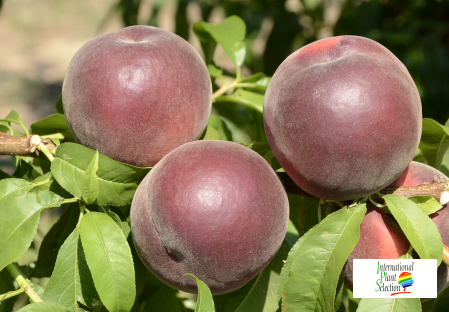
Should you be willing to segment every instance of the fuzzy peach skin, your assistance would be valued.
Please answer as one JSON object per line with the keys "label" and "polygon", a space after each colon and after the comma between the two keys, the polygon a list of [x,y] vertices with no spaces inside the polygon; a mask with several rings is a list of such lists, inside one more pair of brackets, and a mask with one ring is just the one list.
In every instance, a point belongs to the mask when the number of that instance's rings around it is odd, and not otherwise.
{"label": "fuzzy peach skin", "polygon": [[[344,268],[345,280],[345,285],[352,290],[353,281],[352,270],[352,259],[394,259],[406,253],[409,249],[410,245],[407,239],[392,216],[371,205],[361,224],[361,235],[359,241],[350,256]],[[394,186],[415,186],[436,181],[445,181],[449,179],[441,172],[427,165],[413,161],[406,169],[391,185]],[[429,216],[438,227],[442,240],[445,245],[449,245],[449,210],[446,203],[441,210]],[[438,267],[437,280],[437,292],[439,293],[449,286],[449,268],[443,263]]]}
{"label": "fuzzy peach skin", "polygon": [[196,293],[197,287],[194,281],[182,275],[189,272],[205,282],[215,295],[230,292],[243,286],[259,273],[274,257],[281,245],[287,229],[289,212],[288,200],[282,184],[269,164],[255,152],[239,144],[222,141],[196,141],[179,147],[166,156],[152,169],[139,186],[133,200],[131,210],[131,225],[133,240],[140,257],[149,270],[162,281],[173,287],[187,292]]}
{"label": "fuzzy peach skin", "polygon": [[268,87],[264,102],[264,126],[270,146],[281,165],[298,186],[314,196],[329,200],[350,200],[373,194],[393,182],[404,170],[412,160],[420,140],[422,124],[421,102],[416,86],[404,65],[387,49],[373,40],[355,36],[342,36],[320,40],[303,47],[292,54],[279,66]]}
{"label": "fuzzy peach skin", "polygon": [[161,158],[180,145],[197,139],[205,128],[211,111],[212,85],[206,66],[196,51],[181,37],[158,28],[147,26],[132,26],[119,31],[98,36],[82,46],[72,59],[65,77],[62,94],[64,110],[69,127],[76,141],[116,160],[138,166],[154,166]]}

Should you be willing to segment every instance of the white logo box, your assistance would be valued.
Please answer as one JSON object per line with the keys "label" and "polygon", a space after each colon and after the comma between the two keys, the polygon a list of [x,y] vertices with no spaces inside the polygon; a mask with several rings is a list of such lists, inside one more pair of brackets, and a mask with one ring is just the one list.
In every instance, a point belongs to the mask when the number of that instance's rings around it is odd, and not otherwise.
{"label": "white logo box", "polygon": [[[437,263],[436,259],[355,259],[353,262],[353,294],[354,298],[436,298],[437,294]],[[401,273],[405,274],[400,278]],[[406,286],[405,291],[403,286]]]}

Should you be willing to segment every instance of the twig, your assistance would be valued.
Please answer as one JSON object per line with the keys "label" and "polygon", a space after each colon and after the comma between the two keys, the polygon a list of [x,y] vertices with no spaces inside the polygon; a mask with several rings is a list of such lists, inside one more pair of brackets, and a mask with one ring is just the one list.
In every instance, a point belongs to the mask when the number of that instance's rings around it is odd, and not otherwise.
{"label": "twig", "polygon": [[0,155],[7,155],[26,156],[38,158],[46,158],[45,154],[39,151],[40,145],[44,146],[47,150],[52,151],[56,150],[56,145],[49,139],[43,138],[37,135],[32,135],[20,137],[18,136],[14,136],[0,132]]}
{"label": "twig", "polygon": [[22,289],[23,287],[24,291],[33,302],[43,302],[43,301],[30,285],[27,280],[18,269],[15,265],[11,263],[6,267],[8,271],[9,271],[11,275],[16,281],[21,289]]}

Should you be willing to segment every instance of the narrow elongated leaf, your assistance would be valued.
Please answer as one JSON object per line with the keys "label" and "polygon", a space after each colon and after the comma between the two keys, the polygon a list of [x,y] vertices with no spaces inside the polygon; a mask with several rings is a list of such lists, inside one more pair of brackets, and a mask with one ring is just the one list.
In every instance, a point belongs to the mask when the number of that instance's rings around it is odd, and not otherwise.
{"label": "narrow elongated leaf", "polygon": [[63,306],[57,303],[51,302],[37,302],[39,303],[34,303],[27,305],[19,310],[17,311],[20,312],[68,312],[70,311]]}
{"label": "narrow elongated leaf", "polygon": [[218,132],[212,127],[211,126],[207,126],[205,136],[204,134],[203,140],[219,140]]}
{"label": "narrow elongated leaf", "polygon": [[41,173],[36,170],[33,166],[22,159],[19,159],[19,161],[15,171],[13,175],[14,177],[31,181],[38,177],[42,175]]}
{"label": "narrow elongated leaf", "polygon": [[51,134],[60,133],[73,142],[73,137],[70,131],[66,120],[63,114],[57,113],[46,117],[30,125],[31,133],[41,135],[47,135]]}
{"label": "narrow elongated leaf", "polygon": [[99,155],[98,151],[96,151],[93,158],[84,174],[82,184],[82,197],[86,204],[92,204],[96,200],[98,193],[98,179],[97,175],[98,167],[98,159]]}
{"label": "narrow elongated leaf", "polygon": [[[119,206],[127,204],[131,202],[138,185],[151,168],[141,168],[121,163],[99,154],[98,161],[98,169],[97,173],[98,179],[98,187],[97,204]],[[63,188],[78,198],[82,199],[82,185],[84,175],[89,165],[94,157],[95,151],[78,144],[72,143],[63,143],[57,148],[54,161],[52,162],[51,171],[54,177]]]}
{"label": "narrow elongated leaf", "polygon": [[78,301],[91,308],[99,304],[100,300],[96,291],[94,285],[89,269],[86,262],[79,235],[79,230],[77,227],[63,244],[60,249],[53,273],[44,293],[43,301],[57,302],[72,312],[82,311],[78,306],[77,301]]}
{"label": "narrow elongated leaf", "polygon": [[43,277],[50,277],[54,268],[56,261],[58,252],[64,242],[75,228],[78,221],[80,212],[78,203],[71,203],[61,216],[59,220],[54,224],[43,240],[39,249],[38,259],[32,272],[31,276],[42,278]]}
{"label": "narrow elongated leaf", "polygon": [[213,58],[215,49],[217,44],[216,42],[211,35],[206,29],[204,26],[206,23],[201,21],[195,23],[193,29],[195,34],[198,38],[199,40],[205,56],[205,63],[208,65],[212,65],[212,72],[209,70],[210,73],[213,78],[212,74],[215,72],[218,72],[214,70],[215,66],[213,66]]}
{"label": "narrow elongated leaf", "polygon": [[289,250],[288,242],[284,241],[275,257],[265,269],[249,283],[240,289],[232,293],[230,300],[226,304],[225,312],[276,312],[279,306],[277,298],[277,294],[281,270]]}
{"label": "narrow elongated leaf", "polygon": [[215,310],[213,298],[210,290],[206,284],[202,281],[196,278],[194,275],[186,273],[185,276],[189,277],[194,280],[197,284],[198,288],[198,293],[197,304],[195,310],[195,312],[214,312]]}
{"label": "narrow elongated leaf", "polygon": [[422,135],[419,147],[426,159],[428,164],[436,169],[440,170],[441,164],[444,156],[449,146],[449,127],[441,125],[434,120],[428,118],[424,118],[422,126]]}
{"label": "narrow elongated leaf", "polygon": [[134,265],[130,249],[123,233],[114,221],[106,214],[88,211],[82,219],[80,229],[81,239],[87,262],[95,284],[95,287],[105,307],[111,312],[129,312],[133,305],[136,293]]}
{"label": "narrow elongated leaf", "polygon": [[440,210],[443,206],[438,202],[430,195],[417,195],[419,196],[408,197],[408,199],[412,201],[418,205],[423,211],[425,213],[428,215],[432,214]]}
{"label": "narrow elongated leaf", "polygon": [[383,197],[391,213],[395,217],[401,228],[413,247],[419,255],[421,259],[437,259],[437,265],[441,264],[443,250],[441,237],[438,229],[434,222],[429,218],[417,204],[406,198],[395,195],[385,195]]}
{"label": "narrow elongated leaf", "polygon": [[[205,33],[207,33],[222,47],[229,59],[233,62],[235,66],[240,67],[243,63],[245,56],[245,46],[242,40],[244,40],[246,32],[246,26],[244,22],[240,17],[234,16],[230,16],[217,25],[213,25],[203,21],[195,23],[194,30],[199,38],[206,55],[210,58],[211,51],[214,47],[210,44],[210,40]],[[207,61],[206,64],[210,64]]]}
{"label": "narrow elongated leaf", "polygon": [[218,139],[221,140],[232,141],[232,134],[231,132],[224,121],[220,118],[213,115],[209,117],[208,123],[207,125],[213,128],[217,131],[218,135]]}
{"label": "narrow elongated leaf", "polygon": [[419,298],[366,298],[361,300],[358,308],[356,312],[421,312],[421,304]]}
{"label": "narrow elongated leaf", "polygon": [[339,277],[345,262],[358,241],[360,234],[360,225],[366,212],[366,203],[354,207],[341,209],[327,216],[324,220],[311,230],[300,246],[293,261],[289,276],[283,290],[282,307],[284,312],[296,311],[300,308],[304,311],[332,311]]}
{"label": "narrow elongated leaf", "polygon": [[241,89],[237,89],[235,92],[229,95],[224,95],[219,97],[214,100],[217,102],[224,101],[238,103],[246,106],[250,108],[255,110],[260,113],[263,113],[263,106],[264,96],[260,94],[245,90]]}

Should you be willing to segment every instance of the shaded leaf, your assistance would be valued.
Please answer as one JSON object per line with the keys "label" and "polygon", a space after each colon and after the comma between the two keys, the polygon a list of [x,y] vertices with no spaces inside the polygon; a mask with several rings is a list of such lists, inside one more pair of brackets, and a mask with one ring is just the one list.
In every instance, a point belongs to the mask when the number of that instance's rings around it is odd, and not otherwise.
{"label": "shaded leaf", "polygon": [[212,115],[209,118],[208,123],[207,125],[213,128],[217,131],[219,140],[232,141],[232,134],[225,122],[220,118]]}
{"label": "shaded leaf", "polygon": [[63,114],[58,113],[46,117],[30,125],[31,133],[41,135],[47,135],[51,134],[60,133],[70,140],[74,141],[73,137],[70,131],[65,117]]}
{"label": "shaded leaf", "polygon": [[55,105],[55,114],[64,114],[63,104],[62,99],[62,94],[58,99]]}
{"label": "shaded leaf", "polygon": [[91,308],[100,304],[100,300],[94,286],[90,271],[87,265],[84,254],[79,235],[79,229],[77,227],[66,240],[59,251],[54,270],[46,288],[43,299],[45,301],[55,302],[62,305],[72,312],[81,311],[78,306],[77,301]]}
{"label": "shaded leaf", "polygon": [[433,120],[428,118],[424,118],[422,126],[422,135],[419,147],[426,159],[428,164],[429,165],[439,170],[444,156],[449,146],[449,127],[441,125],[437,122]]}
{"label": "shaded leaf", "polygon": [[212,127],[211,126],[207,126],[206,131],[204,135],[203,140],[219,140],[218,132]]}
{"label": "shaded leaf", "polygon": [[366,212],[366,204],[362,203],[354,207],[341,209],[329,215],[311,230],[298,249],[292,263],[291,269],[283,290],[282,307],[284,312],[295,311],[300,307],[306,311],[332,311],[339,277],[345,262],[358,241],[360,234],[360,225]]}
{"label": "shaded leaf", "polygon": [[[98,175],[98,188],[97,205],[111,205],[118,206],[127,204],[131,202],[138,185],[151,168],[141,168],[118,162],[99,153],[97,177]],[[78,144],[72,143],[63,143],[57,148],[54,161],[52,162],[51,171],[54,177],[63,188],[78,198],[82,199],[82,184],[84,175],[95,154],[95,151]]]}
{"label": "shaded leaf", "polygon": [[211,77],[216,78],[222,77],[223,71],[222,69],[217,67],[212,64],[208,64],[207,67],[209,74]]}
{"label": "shaded leaf", "polygon": [[434,222],[429,218],[417,204],[406,198],[395,195],[384,195],[383,197],[390,211],[400,226],[409,241],[420,257],[422,259],[437,259],[437,265],[441,264],[443,250],[441,237],[438,229]]}
{"label": "shaded leaf", "polygon": [[13,175],[14,177],[31,181],[41,176],[42,174],[33,167],[33,166],[22,159],[18,159],[18,166],[17,164],[16,169]]}
{"label": "shaded leaf", "polygon": [[130,311],[134,303],[136,291],[135,284],[135,275],[133,261],[129,246],[122,232],[115,222],[106,214],[87,211],[82,220],[80,226],[81,239],[87,262],[93,278],[96,289],[104,306],[111,312],[126,312]]}

